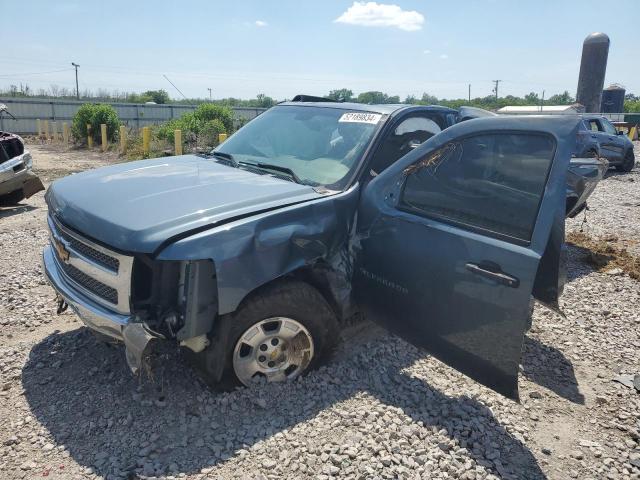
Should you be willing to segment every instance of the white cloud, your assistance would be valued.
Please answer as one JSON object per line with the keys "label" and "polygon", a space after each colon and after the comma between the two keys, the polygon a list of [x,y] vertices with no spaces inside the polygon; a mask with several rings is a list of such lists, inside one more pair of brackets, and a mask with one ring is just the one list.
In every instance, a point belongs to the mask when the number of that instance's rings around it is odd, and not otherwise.
{"label": "white cloud", "polygon": [[391,4],[379,4],[375,2],[358,2],[356,1],[339,17],[334,22],[355,25],[379,27],[395,27],[405,31],[413,31],[420,30],[424,22],[424,16],[416,11],[408,11],[402,10],[399,6]]}
{"label": "white cloud", "polygon": [[427,55],[431,53],[431,52],[432,51],[427,49],[422,52],[426,55]]}
{"label": "white cloud", "polygon": [[255,22],[255,26],[260,27],[264,27],[268,26],[268,23],[264,21],[260,20],[256,20]]}
{"label": "white cloud", "polygon": [[440,57],[442,59],[447,59],[450,57],[446,54],[441,54]]}

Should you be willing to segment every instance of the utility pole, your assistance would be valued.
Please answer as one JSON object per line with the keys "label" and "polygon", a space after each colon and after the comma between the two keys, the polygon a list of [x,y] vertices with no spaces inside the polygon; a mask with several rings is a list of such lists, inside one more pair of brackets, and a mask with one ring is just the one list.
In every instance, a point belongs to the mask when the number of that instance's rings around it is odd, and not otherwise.
{"label": "utility pole", "polygon": [[76,86],[76,94],[78,101],[80,98],[79,94],[78,79],[78,67],[80,67],[80,65],[73,62],[71,62],[72,66],[76,67],[75,68]]}
{"label": "utility pole", "polygon": [[210,102],[212,102],[212,90],[211,88],[207,88],[207,89],[209,92]]}
{"label": "utility pole", "polygon": [[545,94],[545,90],[543,90],[542,95],[540,109],[541,112],[543,110]]}
{"label": "utility pole", "polygon": [[496,102],[498,101],[498,92],[499,82],[503,81],[501,80],[494,80],[492,81],[496,84],[495,85],[494,89]]}
{"label": "utility pole", "polygon": [[468,100],[470,104],[471,101],[471,84],[468,84]]}

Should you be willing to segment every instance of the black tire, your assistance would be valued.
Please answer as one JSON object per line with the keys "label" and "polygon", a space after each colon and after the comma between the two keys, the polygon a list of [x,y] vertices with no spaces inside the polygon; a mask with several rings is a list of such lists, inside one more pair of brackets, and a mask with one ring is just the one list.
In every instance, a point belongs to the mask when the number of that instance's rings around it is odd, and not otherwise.
{"label": "black tire", "polygon": [[528,316],[526,322],[526,328],[525,332],[527,332],[531,329],[533,320],[533,314],[535,306],[535,300],[533,296],[530,296],[530,299],[528,311]]}
{"label": "black tire", "polygon": [[19,189],[4,195],[0,196],[0,206],[12,206],[16,205],[23,200],[25,197],[22,189]]}
{"label": "black tire", "polygon": [[616,170],[622,172],[628,173],[634,168],[635,164],[635,159],[633,150],[629,149],[626,153],[622,164],[616,166]]}
{"label": "black tire", "polygon": [[236,312],[220,318],[211,338],[211,344],[204,350],[198,353],[188,352],[188,358],[206,383],[217,390],[227,391],[242,384],[234,372],[233,363],[234,350],[239,339],[252,325],[273,317],[284,317],[294,319],[307,329],[313,340],[314,354],[310,362],[301,374],[303,375],[318,366],[325,357],[332,351],[338,336],[338,324],[335,314],[320,293],[310,285],[297,281],[283,281],[266,288],[244,302]]}

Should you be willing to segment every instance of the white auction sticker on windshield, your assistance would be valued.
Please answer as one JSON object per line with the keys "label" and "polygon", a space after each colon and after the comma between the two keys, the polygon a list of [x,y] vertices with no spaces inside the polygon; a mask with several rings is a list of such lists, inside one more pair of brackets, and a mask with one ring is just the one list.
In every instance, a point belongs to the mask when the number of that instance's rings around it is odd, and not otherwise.
{"label": "white auction sticker on windshield", "polygon": [[380,120],[382,116],[381,114],[368,113],[358,112],[349,112],[343,114],[338,121],[340,122],[359,123],[377,124]]}

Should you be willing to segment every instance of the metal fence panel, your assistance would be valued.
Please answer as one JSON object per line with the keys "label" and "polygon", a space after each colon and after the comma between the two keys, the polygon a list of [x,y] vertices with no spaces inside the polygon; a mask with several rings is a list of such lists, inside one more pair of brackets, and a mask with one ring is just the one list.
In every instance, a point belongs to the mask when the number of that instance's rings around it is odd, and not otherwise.
{"label": "metal fence panel", "polygon": [[[60,100],[30,99],[26,98],[0,97],[0,103],[5,103],[9,111],[18,120],[16,121],[5,115],[0,117],[0,130],[23,134],[30,134],[37,133],[37,119],[51,121],[71,123],[73,117],[82,104],[91,102]],[[173,118],[178,118],[188,112],[194,111],[197,107],[196,105],[157,105],[104,102],[94,102],[108,104],[114,107],[122,123],[131,128],[140,128],[166,122]],[[258,108],[232,107],[235,117],[244,121],[253,119],[267,109]],[[58,127],[59,132],[62,127]]]}

